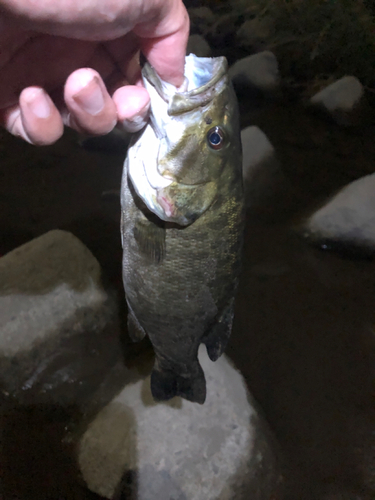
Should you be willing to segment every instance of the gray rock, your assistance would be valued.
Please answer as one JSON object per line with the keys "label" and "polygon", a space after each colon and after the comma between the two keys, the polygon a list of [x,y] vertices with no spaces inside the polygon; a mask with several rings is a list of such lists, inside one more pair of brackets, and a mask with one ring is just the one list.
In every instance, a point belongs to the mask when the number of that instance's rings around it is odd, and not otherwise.
{"label": "gray rock", "polygon": [[311,105],[323,110],[327,113],[340,125],[348,125],[355,124],[358,120],[358,116],[363,105],[364,91],[362,84],[355,76],[345,76],[325,88],[313,96],[310,100]]}
{"label": "gray rock", "polygon": [[[0,377],[2,386],[11,393],[21,385],[25,389],[30,388],[53,357],[57,355],[57,348],[63,341],[86,330],[96,331],[105,325],[112,313],[107,294],[102,287],[100,278],[101,272],[99,264],[87,248],[72,234],[64,231],[53,230],[10,252],[0,259]],[[82,352],[74,355],[81,356]]]}
{"label": "gray rock", "polygon": [[281,480],[272,439],[266,426],[254,407],[254,402],[247,392],[242,376],[235,369],[225,356],[213,364],[208,358],[205,350],[201,347],[199,357],[207,379],[207,400],[203,406],[176,398],[167,403],[155,403],[151,397],[149,377],[128,385],[93,420],[81,438],[78,449],[78,461],[83,478],[92,491],[107,498],[120,498],[120,489],[125,488],[131,498],[139,500],[224,500],[237,499],[267,500],[280,492]]}
{"label": "gray rock", "polygon": [[243,174],[246,206],[255,210],[267,209],[272,205],[274,208],[274,200],[276,192],[286,188],[286,180],[281,170],[280,165],[276,157],[274,148],[264,133],[257,126],[251,126],[241,130],[241,137],[243,153]]}
{"label": "gray rock", "polygon": [[340,191],[326,204],[312,215],[307,221],[304,228],[304,233],[307,238],[320,245],[329,247],[342,246],[343,249],[357,249],[364,252],[373,254],[375,250],[375,174],[371,174],[355,181],[346,186]]}
{"label": "gray rock", "polygon": [[194,34],[189,37],[186,54],[192,53],[199,57],[211,57],[211,48],[207,42],[202,36],[198,34]]}
{"label": "gray rock", "polygon": [[270,38],[274,28],[272,19],[265,17],[254,17],[254,18],[246,20],[240,27],[237,32],[236,38],[239,45],[244,47],[248,49],[253,49],[257,47],[261,47],[265,45]]}
{"label": "gray rock", "polygon": [[271,158],[275,156],[275,149],[265,134],[256,126],[249,126],[241,131],[241,137],[243,157],[243,173],[245,182],[252,179],[254,168]]}
{"label": "gray rock", "polygon": [[279,75],[278,62],[275,55],[269,51],[264,51],[259,53],[246,57],[237,61],[229,70],[229,75],[235,87],[248,88],[254,87],[264,92],[270,92],[276,90],[279,85],[280,79]]}

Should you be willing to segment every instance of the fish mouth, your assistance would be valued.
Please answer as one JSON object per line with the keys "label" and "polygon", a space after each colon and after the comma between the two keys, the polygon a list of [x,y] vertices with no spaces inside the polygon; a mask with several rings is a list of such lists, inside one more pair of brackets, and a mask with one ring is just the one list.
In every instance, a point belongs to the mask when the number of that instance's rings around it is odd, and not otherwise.
{"label": "fish mouth", "polygon": [[173,202],[166,197],[166,196],[159,192],[156,198],[158,203],[161,207],[168,218],[175,216],[175,208]]}
{"label": "fish mouth", "polygon": [[181,226],[187,226],[191,224],[198,218],[198,214],[190,214],[182,213],[180,209],[176,205],[173,201],[160,190],[156,196],[156,200],[161,209],[159,217],[166,222],[169,222],[177,224]]}
{"label": "fish mouth", "polygon": [[185,58],[185,81],[182,87],[178,89],[172,85],[160,79],[155,70],[149,63],[145,64],[142,70],[143,80],[146,88],[150,93],[151,87],[167,103],[168,107],[167,112],[169,116],[178,115],[185,113],[206,105],[219,93],[223,90],[228,81],[227,71],[228,65],[225,57],[209,58],[199,58],[192,53]]}
{"label": "fish mouth", "polygon": [[174,182],[169,186],[165,188],[156,190],[155,203],[160,209],[158,216],[164,221],[176,223],[183,226],[189,225],[196,221],[201,215],[209,209],[216,197],[217,193],[217,187],[216,183],[211,181],[205,183],[193,185],[182,184]]}

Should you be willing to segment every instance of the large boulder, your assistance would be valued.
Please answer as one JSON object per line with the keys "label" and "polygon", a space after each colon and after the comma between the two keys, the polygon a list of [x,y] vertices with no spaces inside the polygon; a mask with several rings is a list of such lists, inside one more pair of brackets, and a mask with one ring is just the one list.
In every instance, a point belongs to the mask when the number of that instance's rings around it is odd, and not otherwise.
{"label": "large boulder", "polygon": [[[9,393],[19,390],[24,392],[32,388],[62,353],[65,365],[80,361],[83,354],[87,354],[88,341],[76,343],[75,349],[66,347],[73,337],[80,338],[85,334],[96,337],[113,316],[116,307],[102,286],[100,265],[88,249],[73,234],[55,229],[23,245],[3,256],[0,261],[0,382],[3,389]],[[69,377],[69,370],[60,374],[62,378]]]}
{"label": "large boulder", "polygon": [[240,374],[225,356],[214,363],[209,360],[203,346],[198,354],[207,379],[207,398],[205,404],[201,405],[177,398],[167,403],[155,403],[151,397],[149,377],[128,385],[97,415],[81,438],[78,449],[78,460],[83,478],[92,491],[108,499],[125,497],[140,500],[224,500],[237,499],[268,500],[280,494],[281,480],[273,442],[266,424],[260,416]]}
{"label": "large boulder", "polygon": [[375,174],[371,174],[355,181],[344,187],[323,206],[309,217],[304,226],[303,233],[308,239],[324,248],[330,248],[348,252],[356,252],[360,254],[375,255]]}
{"label": "large boulder", "polygon": [[236,39],[239,45],[251,51],[259,47],[265,47],[270,39],[274,29],[274,21],[269,17],[263,17],[255,16],[244,21],[237,31],[236,35]]}
{"label": "large boulder", "polygon": [[251,213],[259,215],[261,214],[269,216],[277,212],[279,203],[289,197],[291,192],[291,187],[284,174],[275,153],[275,149],[263,131],[256,126],[249,126],[241,131],[241,136],[243,155],[243,174],[245,198],[245,204],[247,208]]}
{"label": "large boulder", "polygon": [[340,125],[347,126],[357,124],[365,108],[364,99],[364,90],[360,81],[355,76],[345,76],[340,79],[332,83],[321,90],[310,99],[310,105],[324,112]]}
{"label": "large boulder", "polygon": [[265,51],[248,56],[237,61],[229,68],[229,76],[231,79],[235,88],[244,93],[247,89],[250,92],[256,89],[265,93],[273,92],[278,89],[280,81],[278,62],[276,57],[271,51]]}

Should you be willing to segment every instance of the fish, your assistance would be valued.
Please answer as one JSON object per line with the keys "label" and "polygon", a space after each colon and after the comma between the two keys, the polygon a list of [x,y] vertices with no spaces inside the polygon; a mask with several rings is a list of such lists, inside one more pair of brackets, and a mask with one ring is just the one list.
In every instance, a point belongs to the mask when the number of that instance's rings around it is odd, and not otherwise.
{"label": "fish", "polygon": [[240,271],[244,224],[244,201],[242,175],[242,157],[238,103],[227,72],[228,68],[226,57],[201,58],[191,54],[185,57],[185,80],[180,89],[162,81],[148,61],[142,68],[142,79],[151,99],[150,117],[147,126],[135,136],[125,159],[121,189],[121,230],[123,250],[123,280],[128,308],[128,332],[133,341],[142,340],[147,334],[155,350],[155,361],[151,376],[151,392],[155,401],[165,401],[177,396],[203,405],[206,398],[206,379],[198,359],[198,347],[203,343],[211,360],[216,361],[224,351],[231,333],[234,314],[234,304]]}

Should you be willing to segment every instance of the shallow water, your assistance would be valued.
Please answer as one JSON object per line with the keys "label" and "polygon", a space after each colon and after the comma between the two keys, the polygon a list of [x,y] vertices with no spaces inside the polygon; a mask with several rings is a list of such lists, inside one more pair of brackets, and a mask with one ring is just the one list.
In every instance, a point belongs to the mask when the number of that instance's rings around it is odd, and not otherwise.
{"label": "shallow water", "polygon": [[[257,211],[248,214],[243,272],[237,304],[234,330],[227,352],[243,374],[251,391],[260,404],[285,454],[285,476],[289,499],[318,499],[341,492],[348,492],[348,498],[372,499],[375,488],[375,435],[373,429],[375,418],[375,336],[374,332],[375,264],[372,260],[349,259],[308,246],[293,230],[301,218],[342,185],[375,170],[374,127],[345,131],[304,112],[290,100],[254,105],[248,102],[242,104],[243,126],[258,124],[274,144],[287,183],[278,186],[269,202]],[[119,227],[119,198],[101,193],[119,189],[122,167],[122,155],[86,151],[79,146],[75,135],[69,132],[57,145],[43,149],[34,148],[3,133],[0,144],[0,197],[2,209],[0,213],[0,255],[50,229],[57,228],[70,230],[86,244],[102,264],[107,282],[121,293],[121,251]],[[71,463],[69,443],[65,441],[69,421],[79,422],[87,417],[80,406],[32,405],[32,398],[22,403],[8,395],[2,403],[2,470],[0,478],[5,500],[13,493],[20,499],[44,498],[63,499],[97,498],[77,482],[75,465]],[[93,363],[91,358],[80,367],[87,383],[84,395],[86,399],[97,390],[97,377],[90,378]],[[116,343],[104,353],[103,366],[121,360],[122,354]],[[63,392],[72,390],[72,385],[67,383],[59,389]],[[119,371],[119,378],[134,375],[129,372]],[[133,354],[149,349],[144,343]],[[136,359],[129,350],[128,359]],[[95,397],[105,399],[103,392]],[[53,361],[48,371],[54,371]]]}
{"label": "shallow water", "polygon": [[373,430],[375,419],[374,391],[375,387],[374,280],[375,267],[373,262],[354,262],[307,247],[283,226],[254,225],[247,227],[245,264],[237,305],[236,323],[231,342],[227,351],[243,374],[251,391],[260,404],[289,461],[289,477],[295,489],[292,498],[315,499],[325,492],[350,491],[359,495],[351,498],[373,498],[369,486],[374,484],[373,466],[375,439]]}

